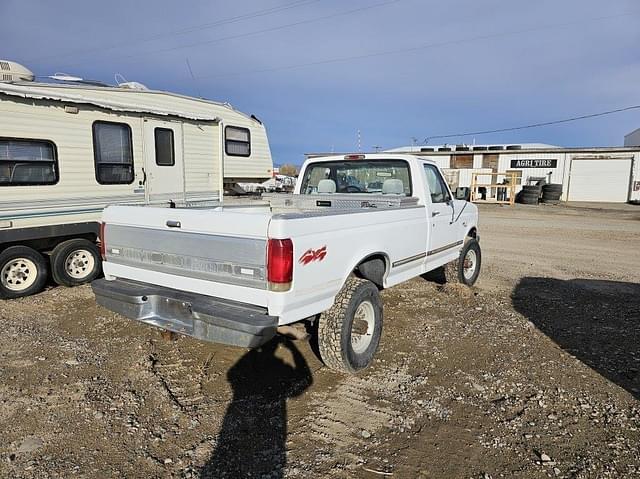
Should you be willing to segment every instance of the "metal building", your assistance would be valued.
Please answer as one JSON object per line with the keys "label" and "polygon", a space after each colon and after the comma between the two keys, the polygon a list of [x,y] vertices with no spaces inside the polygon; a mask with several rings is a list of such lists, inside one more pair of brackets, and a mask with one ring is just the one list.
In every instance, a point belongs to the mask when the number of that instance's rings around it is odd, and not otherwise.
{"label": "metal building", "polygon": [[[474,173],[489,178],[493,174],[494,181],[504,181],[507,176],[516,178],[516,193],[522,189],[522,185],[530,184],[542,178],[548,183],[563,184],[561,201],[602,202],[640,202],[640,146],[579,148],[567,148],[544,144],[530,143],[524,144],[410,146],[384,150],[389,153],[406,153],[419,155],[435,161],[444,171],[451,187],[470,187]],[[496,200],[497,188],[487,188],[487,201]],[[307,153],[306,158],[343,154],[347,153]],[[498,173],[510,174],[502,176]]]}
{"label": "metal building", "polygon": [[631,132],[624,137],[624,146],[627,147],[634,147],[632,146],[640,147],[640,128],[639,128]]}
{"label": "metal building", "polygon": [[516,173],[518,188],[534,179],[544,177],[547,182],[563,184],[562,201],[603,202],[640,202],[640,146],[592,148],[566,148],[540,144],[503,144],[501,145],[472,145],[410,146],[387,150],[394,153],[407,152],[428,157],[437,161],[441,168],[457,172],[457,186],[470,187],[472,173]]}

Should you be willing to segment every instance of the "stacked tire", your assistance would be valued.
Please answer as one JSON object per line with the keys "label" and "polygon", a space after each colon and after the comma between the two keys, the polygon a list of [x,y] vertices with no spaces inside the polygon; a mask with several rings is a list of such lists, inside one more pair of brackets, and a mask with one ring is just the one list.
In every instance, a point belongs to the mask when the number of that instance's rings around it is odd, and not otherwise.
{"label": "stacked tire", "polygon": [[518,195],[518,201],[523,204],[532,204],[537,205],[541,194],[542,187],[539,185],[524,185]]}
{"label": "stacked tire", "polygon": [[559,201],[562,194],[562,184],[547,184],[542,187],[542,193],[541,202],[546,203],[557,204]]}

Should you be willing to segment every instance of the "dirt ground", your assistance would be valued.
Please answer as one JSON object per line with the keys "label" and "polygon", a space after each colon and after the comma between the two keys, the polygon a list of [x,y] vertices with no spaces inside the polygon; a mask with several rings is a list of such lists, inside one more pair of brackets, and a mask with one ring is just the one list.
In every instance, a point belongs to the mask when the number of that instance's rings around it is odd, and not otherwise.
{"label": "dirt ground", "polygon": [[358,376],[339,376],[324,368],[306,342],[275,341],[255,351],[206,344],[184,337],[172,342],[163,340],[157,330],[120,317],[95,305],[90,288],[52,288],[34,297],[0,303],[0,376],[0,476],[15,478],[87,477],[175,478],[358,478],[639,477],[640,468],[640,208],[520,207],[482,207],[481,212],[482,277],[475,289],[438,284],[419,278],[384,292],[385,322],[381,348],[375,365]]}

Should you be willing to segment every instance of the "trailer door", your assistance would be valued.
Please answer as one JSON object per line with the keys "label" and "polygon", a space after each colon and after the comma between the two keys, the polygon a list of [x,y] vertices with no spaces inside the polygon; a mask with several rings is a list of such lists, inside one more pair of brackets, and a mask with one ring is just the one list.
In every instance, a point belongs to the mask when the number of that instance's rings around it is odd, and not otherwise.
{"label": "trailer door", "polygon": [[183,202],[184,198],[184,174],[181,123],[144,119],[144,142],[146,187],[149,203]]}

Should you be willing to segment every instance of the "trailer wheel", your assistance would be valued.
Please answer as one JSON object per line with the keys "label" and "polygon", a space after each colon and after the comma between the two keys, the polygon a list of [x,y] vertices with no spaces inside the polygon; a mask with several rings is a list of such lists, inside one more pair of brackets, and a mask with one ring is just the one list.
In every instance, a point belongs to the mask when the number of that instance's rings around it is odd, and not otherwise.
{"label": "trailer wheel", "polygon": [[62,242],[55,247],[51,255],[51,266],[53,279],[57,284],[70,287],[90,282],[98,276],[101,272],[101,260],[99,250],[95,244],[85,239],[73,239]]}
{"label": "trailer wheel", "polygon": [[377,287],[370,281],[358,278],[349,278],[336,297],[334,304],[330,309],[321,314],[318,323],[318,347],[321,358],[325,365],[336,371],[347,373],[354,373],[365,368],[371,364],[378,347],[382,331],[383,309],[382,304]]}
{"label": "trailer wheel", "polygon": [[23,297],[34,294],[41,291],[44,287],[48,276],[48,268],[47,263],[42,255],[34,249],[24,246],[14,246],[6,249],[0,255],[0,298],[6,299]]}

